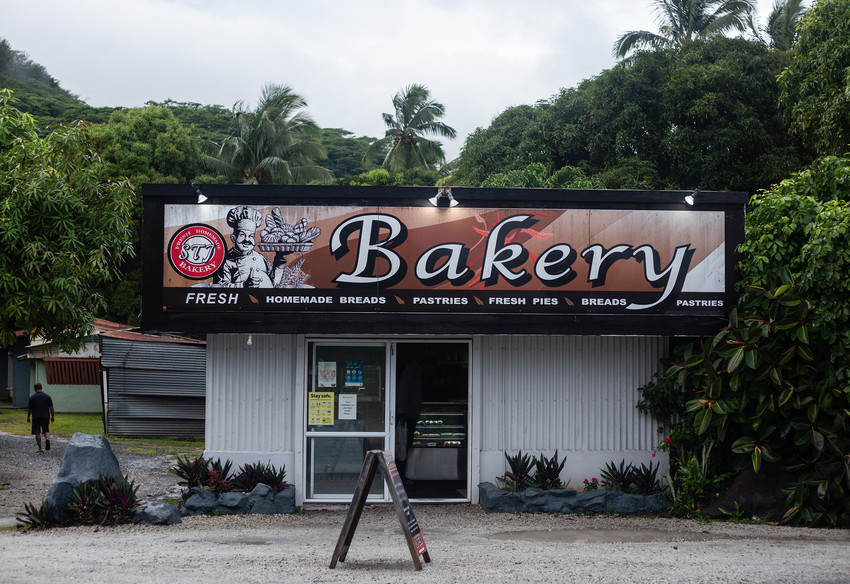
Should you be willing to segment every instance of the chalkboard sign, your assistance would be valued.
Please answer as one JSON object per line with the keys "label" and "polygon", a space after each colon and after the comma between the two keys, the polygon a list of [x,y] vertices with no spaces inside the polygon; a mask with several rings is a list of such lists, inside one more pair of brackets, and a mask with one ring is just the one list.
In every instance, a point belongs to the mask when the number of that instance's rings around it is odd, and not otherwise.
{"label": "chalkboard sign", "polygon": [[372,450],[367,452],[346,519],[341,531],[330,565],[331,570],[336,567],[337,561],[344,562],[376,472],[380,471],[390,491],[402,529],[408,545],[416,570],[421,570],[422,566],[419,558],[420,554],[426,562],[431,562],[420,527],[411,507],[408,497],[392,455],[389,451]]}

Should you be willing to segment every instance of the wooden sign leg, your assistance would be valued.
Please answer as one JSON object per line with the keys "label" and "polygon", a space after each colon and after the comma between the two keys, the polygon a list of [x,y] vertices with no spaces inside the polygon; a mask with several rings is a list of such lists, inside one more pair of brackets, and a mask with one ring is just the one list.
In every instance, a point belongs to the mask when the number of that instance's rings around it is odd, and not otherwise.
{"label": "wooden sign leg", "polygon": [[378,467],[390,491],[401,527],[403,532],[416,570],[420,571],[422,567],[419,557],[421,548],[423,557],[427,563],[431,561],[418,525],[405,490],[399,476],[398,470],[390,452],[383,452],[382,457],[382,463]]}
{"label": "wooden sign leg", "polygon": [[358,523],[378,465],[378,459],[376,451],[368,451],[366,456],[347,515],[332,557],[329,568],[334,569],[338,561],[344,562]]}

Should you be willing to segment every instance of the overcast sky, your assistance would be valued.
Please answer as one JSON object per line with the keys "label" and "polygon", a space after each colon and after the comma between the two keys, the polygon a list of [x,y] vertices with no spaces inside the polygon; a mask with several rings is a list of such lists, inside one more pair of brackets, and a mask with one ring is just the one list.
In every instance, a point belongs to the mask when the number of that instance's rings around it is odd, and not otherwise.
{"label": "overcast sky", "polygon": [[[65,88],[93,106],[142,106],[148,101],[172,100],[231,106],[240,99],[253,106],[264,83],[287,84],[308,100],[308,111],[321,127],[342,127],[360,136],[383,136],[382,112],[392,112],[392,95],[411,83],[425,84],[446,108],[445,122],[457,130],[458,138],[444,143],[449,160],[457,155],[467,135],[510,106],[535,103],[615,65],[610,49],[618,35],[627,30],[658,30],[649,0],[421,0],[417,1],[343,0],[43,0],[5,1],[0,22],[0,36],[41,65]],[[761,23],[774,0],[759,0]]]}

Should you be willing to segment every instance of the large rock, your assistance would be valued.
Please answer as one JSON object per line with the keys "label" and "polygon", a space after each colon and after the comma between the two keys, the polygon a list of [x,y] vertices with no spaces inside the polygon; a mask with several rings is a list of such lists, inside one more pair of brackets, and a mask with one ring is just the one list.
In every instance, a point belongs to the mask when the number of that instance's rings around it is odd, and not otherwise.
{"label": "large rock", "polygon": [[660,513],[666,511],[670,504],[666,497],[661,493],[646,495],[629,494],[614,490],[600,490],[581,492],[560,489],[546,490],[531,488],[521,492],[513,492],[500,489],[490,482],[479,483],[479,499],[481,507],[488,513],[512,513],[516,512],[533,513],[574,514],[614,512],[624,514]]}
{"label": "large rock", "polygon": [[205,488],[193,487],[189,489],[189,495],[186,500],[179,503],[178,510],[182,516],[205,515],[225,515],[243,513],[272,515],[277,514],[293,514],[295,510],[295,489],[291,485],[277,493],[267,485],[259,484],[249,493],[235,491],[217,495],[209,489]]}
{"label": "large rock", "polygon": [[186,501],[180,503],[180,511],[183,516],[192,516],[208,514],[212,514],[218,503],[218,497],[212,490],[204,488],[192,487],[189,490],[190,495]]}
{"label": "large rock", "polygon": [[294,486],[290,485],[275,494],[274,504],[277,514],[295,514],[295,491]]}
{"label": "large rock", "polygon": [[220,515],[226,515],[244,513],[248,511],[249,505],[249,498],[245,493],[239,492],[227,492],[219,495],[217,507],[213,510],[213,514]]}
{"label": "large rock", "polygon": [[134,514],[133,521],[137,523],[157,525],[170,525],[182,523],[182,519],[176,508],[172,505],[163,501],[154,501],[143,504],[143,507]]}
{"label": "large rock", "polygon": [[124,481],[118,461],[114,454],[108,441],[101,435],[90,435],[77,432],[73,435],[67,446],[61,462],[59,470],[48,492],[47,501],[55,507],[54,519],[59,522],[75,487],[79,485],[100,477],[113,476],[119,483]]}

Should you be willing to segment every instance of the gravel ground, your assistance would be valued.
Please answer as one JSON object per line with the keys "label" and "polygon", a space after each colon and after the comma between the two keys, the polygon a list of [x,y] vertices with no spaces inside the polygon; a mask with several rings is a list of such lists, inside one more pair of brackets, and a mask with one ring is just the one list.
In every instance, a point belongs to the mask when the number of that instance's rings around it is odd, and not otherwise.
{"label": "gravel ground", "polygon": [[[222,580],[245,582],[473,582],[513,583],[526,582],[648,582],[845,583],[850,581],[850,531],[717,522],[704,522],[653,517],[486,514],[476,505],[413,505],[432,561],[416,572],[392,506],[367,506],[356,531],[346,561],[332,570],[328,568],[347,508],[309,508],[294,516],[245,516],[184,518],[183,524],[172,526],[73,527],[19,534],[12,528],[0,530],[3,583],[55,582],[174,583]],[[0,482],[7,485],[0,493],[0,519],[9,526],[26,501],[42,501],[54,476],[67,440],[58,437],[51,453],[36,455],[33,439],[0,434]],[[153,499],[175,492],[174,477],[166,472],[172,463],[168,456],[144,457],[114,447],[123,471],[139,484],[141,496]]]}

